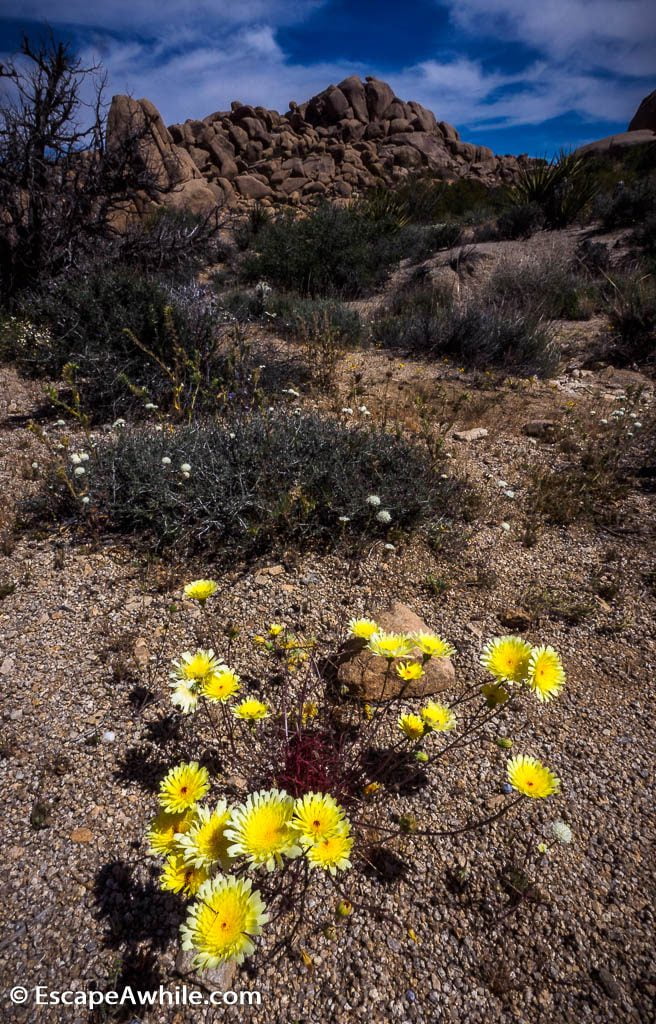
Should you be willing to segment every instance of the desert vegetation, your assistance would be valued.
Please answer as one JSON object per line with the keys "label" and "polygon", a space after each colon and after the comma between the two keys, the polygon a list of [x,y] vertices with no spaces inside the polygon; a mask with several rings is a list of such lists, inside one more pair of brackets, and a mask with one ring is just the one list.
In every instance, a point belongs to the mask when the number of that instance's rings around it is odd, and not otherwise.
{"label": "desert vegetation", "polygon": [[[656,298],[654,247],[656,160],[653,144],[601,155],[568,154],[518,164],[511,179],[450,178],[410,165],[390,182],[276,202],[255,195],[202,214],[164,204],[162,182],[142,154],[148,118],[113,144],[102,113],[100,69],[83,66],[67,46],[50,39],[1,71],[15,86],[19,105],[0,111],[0,361],[3,506],[0,510],[0,669],[8,695],[0,723],[0,754],[7,770],[11,956],[31,980],[38,955],[108,990],[150,992],[176,978],[203,991],[259,988],[271,1020],[431,1019],[448,1004],[460,1020],[524,1020],[646,1020],[653,993],[648,843],[652,730],[646,711],[653,663]],[[89,1020],[127,1020],[122,1008]],[[134,1019],[165,1019],[143,1005]],[[83,107],[90,83],[97,102]]]}

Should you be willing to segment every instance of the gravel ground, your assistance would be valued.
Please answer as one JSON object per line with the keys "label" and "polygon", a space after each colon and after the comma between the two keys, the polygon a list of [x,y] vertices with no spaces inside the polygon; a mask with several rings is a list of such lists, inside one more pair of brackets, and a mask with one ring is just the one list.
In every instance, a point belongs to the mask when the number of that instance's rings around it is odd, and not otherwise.
{"label": "gravel ground", "polygon": [[[263,674],[249,637],[273,619],[318,638],[320,651],[328,651],[350,615],[369,611],[394,598],[405,602],[454,643],[459,686],[483,677],[477,663],[484,639],[505,632],[508,610],[528,608],[528,639],[553,644],[564,655],[569,681],[562,697],[546,706],[527,700],[458,757],[453,757],[412,803],[422,821],[457,822],[489,815],[511,799],[500,792],[507,754],[493,742],[500,733],[514,739],[514,750],[542,757],[563,780],[562,795],[503,818],[484,831],[428,844],[413,838],[393,847],[408,868],[396,879],[371,878],[361,860],[341,883],[357,909],[328,939],[323,928],[334,921],[335,890],[318,880],[312,887],[307,925],[298,937],[299,952],[271,962],[271,937],[235,977],[231,987],[260,991],[261,1009],[176,1006],[118,1011],[7,1004],[2,1019],[85,1022],[122,1019],[181,1023],[233,1018],[272,1022],[431,1021],[602,1024],[651,1020],[656,984],[653,937],[654,729],[651,683],[655,666],[652,494],[634,489],[624,501],[622,530],[544,527],[531,548],[522,543],[527,467],[552,460],[552,446],[522,436],[521,420],[578,403],[613,403],[635,376],[570,368],[556,384],[502,389],[502,397],[464,412],[457,426],[486,423],[488,436],[473,442],[446,442],[455,472],[471,475],[485,499],[466,548],[454,560],[441,559],[416,542],[401,543],[391,555],[378,544],[357,564],[333,555],[285,558],[221,575],[216,617],[240,629],[232,660],[241,673]],[[165,662],[204,636],[197,611],[177,601],[182,581],[212,573],[211,563],[167,564],[120,541],[87,544],[65,524],[47,525],[0,546],[0,679],[3,689],[0,735],[5,810],[2,837],[7,876],[0,937],[1,988],[106,989],[182,984],[174,973],[180,906],[154,888],[157,864],[145,854],[143,827],[153,812],[156,781],[178,757],[179,738],[169,719]],[[41,390],[1,368],[1,480],[7,508],[37,488],[46,451],[18,417],[33,413]],[[348,357],[337,401],[348,401],[353,374],[361,373],[358,398],[380,416],[394,387],[394,403],[411,427],[413,387],[467,387],[466,375],[372,355]],[[512,910],[501,881],[556,817],[572,825],[574,842],[551,850],[532,877],[535,898]],[[540,607],[527,607],[527,594],[549,593]],[[380,806],[381,821],[401,805],[397,798]]]}

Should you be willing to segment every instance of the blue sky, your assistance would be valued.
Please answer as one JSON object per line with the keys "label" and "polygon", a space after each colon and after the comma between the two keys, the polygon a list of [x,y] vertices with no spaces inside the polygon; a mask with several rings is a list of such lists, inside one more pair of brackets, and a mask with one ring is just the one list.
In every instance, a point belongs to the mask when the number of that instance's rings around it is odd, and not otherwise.
{"label": "blue sky", "polygon": [[353,72],[387,79],[401,98],[418,100],[434,111],[437,117],[455,124],[465,139],[490,146],[497,152],[547,154],[625,129],[640,99],[656,87],[656,3],[643,0],[417,0],[403,4],[395,0],[109,0],[97,3],[83,0],[0,0],[0,53],[5,56],[17,46],[22,31],[36,28],[45,21],[75,43],[85,59],[101,59],[108,73],[110,91],[149,97],[159,108],[168,123],[228,108],[233,98],[285,110],[292,99],[299,102]]}

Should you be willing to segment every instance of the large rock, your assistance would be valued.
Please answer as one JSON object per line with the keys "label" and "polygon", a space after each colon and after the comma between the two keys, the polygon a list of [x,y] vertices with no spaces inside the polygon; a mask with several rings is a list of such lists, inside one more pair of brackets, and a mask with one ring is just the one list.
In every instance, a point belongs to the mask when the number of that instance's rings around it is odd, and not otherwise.
{"label": "large rock", "polygon": [[386,83],[372,77],[367,77],[365,86],[365,90],[368,112],[370,120],[381,120],[384,113],[394,100],[394,94],[390,86]]}
{"label": "large rock", "polygon": [[243,174],[235,177],[234,184],[241,196],[245,198],[254,199],[259,199],[271,196],[272,192],[270,187],[251,175]]}
{"label": "large rock", "polygon": [[576,150],[576,154],[605,154],[641,145],[656,143],[656,132],[645,129],[615,134],[587,144]]}
{"label": "large rock", "polygon": [[628,127],[629,132],[648,130],[656,133],[656,89],[642,100]]}
{"label": "large rock", "polygon": [[[402,691],[404,696],[422,698],[455,687],[455,670],[450,658],[430,659],[425,666],[425,674],[421,679],[408,682],[401,680],[393,669],[388,672],[387,661],[365,650],[365,642],[356,638],[346,642],[330,663],[336,668],[338,684],[349,687],[350,692],[367,701],[388,700],[398,696]],[[395,601],[391,607],[374,615],[375,620],[384,631],[394,633],[431,632],[427,624],[405,604]]]}
{"label": "large rock", "polygon": [[369,117],[365,88],[358,76],[353,75],[339,83],[338,88],[347,99],[353,113],[353,117],[365,123],[368,123]]}
{"label": "large rock", "polygon": [[[160,192],[158,196],[162,203],[177,208],[184,208],[200,214],[211,212],[217,205],[216,198],[187,150],[175,144],[159,113],[152,103],[146,99],[137,100],[125,95],[113,96],[107,123],[107,146],[109,150],[124,145],[133,139],[136,150],[135,159],[147,173]],[[194,132],[191,137],[197,142],[197,136]]]}

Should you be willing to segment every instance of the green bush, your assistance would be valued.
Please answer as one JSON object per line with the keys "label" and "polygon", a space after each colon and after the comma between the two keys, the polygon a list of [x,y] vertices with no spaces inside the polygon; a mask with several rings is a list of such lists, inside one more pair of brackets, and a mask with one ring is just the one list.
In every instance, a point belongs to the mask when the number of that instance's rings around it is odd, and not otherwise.
{"label": "green bush", "polygon": [[61,281],[25,302],[24,314],[40,329],[17,339],[11,354],[25,371],[57,378],[72,364],[83,411],[96,421],[142,410],[148,403],[182,418],[213,408],[230,393],[252,402],[256,386],[255,363],[242,339],[235,337],[219,345],[218,330],[220,323],[215,301],[205,289],[195,285],[171,288],[158,278],[125,270],[97,270]]}
{"label": "green bush", "polygon": [[656,257],[656,212],[652,212],[634,231],[632,237],[633,241],[643,250],[645,256],[653,258]]}
{"label": "green bush", "polygon": [[411,175],[394,188],[382,184],[368,191],[357,206],[362,214],[375,220],[392,218],[400,228],[407,225],[429,225],[451,221],[474,223],[486,212],[493,211],[501,203],[501,190],[490,189],[475,180],[463,178],[450,183],[424,175]]}
{"label": "green bush", "polygon": [[352,209],[340,209],[328,204],[322,204],[306,217],[298,218],[286,211],[260,228],[257,237],[257,251],[247,256],[243,264],[243,275],[247,281],[265,281],[276,288],[309,296],[354,297],[367,292],[382,281],[392,263],[400,258],[396,242],[399,227],[391,218],[371,219]]}
{"label": "green bush", "polygon": [[612,293],[608,312],[610,328],[611,359],[624,365],[646,364],[652,367],[656,364],[656,281],[650,275],[642,278],[630,278],[625,281],[611,281]]}
{"label": "green bush", "polygon": [[227,310],[240,322],[258,321],[273,326],[279,333],[295,338],[304,336],[318,323],[327,323],[335,339],[344,347],[354,347],[360,343],[363,332],[359,314],[341,302],[330,299],[309,297],[291,293],[277,293],[260,284],[251,290],[236,290],[218,297],[221,306]]}
{"label": "green bush", "polygon": [[546,258],[531,258],[515,261],[505,261],[498,264],[486,283],[486,299],[491,304],[497,304],[521,312],[534,312],[548,319],[582,320],[589,319],[593,312],[596,298],[595,288],[589,279],[585,279],[569,264],[557,255]]}
{"label": "green bush", "polygon": [[395,241],[399,259],[407,259],[414,263],[424,261],[440,251],[447,250],[459,244],[462,238],[463,230],[460,224],[453,222],[446,222],[424,226],[408,225],[400,230]]}
{"label": "green bush", "polygon": [[500,215],[495,224],[495,235],[497,239],[528,239],[537,231],[544,227],[545,221],[545,215],[539,203],[532,201],[527,203],[519,202]]}
{"label": "green bush", "polygon": [[[354,428],[313,415],[261,413],[182,428],[170,434],[139,430],[121,430],[115,440],[95,446],[85,464],[84,495],[90,501],[83,504],[72,496],[70,486],[79,491],[79,479],[68,469],[68,486],[59,481],[51,492],[66,508],[94,516],[111,529],[143,535],[160,548],[172,544],[187,550],[202,549],[224,558],[270,551],[282,544],[331,545],[341,539],[354,542],[385,536],[391,531],[405,530],[441,518],[454,520],[467,493],[462,484],[443,478],[428,454],[400,438],[377,429]],[[390,514],[389,525],[376,518],[383,509]],[[379,507],[366,502],[371,493],[380,497]],[[188,477],[180,468],[189,465]]]}
{"label": "green bush", "polygon": [[600,197],[596,205],[596,213],[600,218],[604,227],[609,230],[622,227],[639,227],[647,218],[656,216],[656,175],[653,174],[647,178],[630,183],[618,182],[611,193]]}
{"label": "green bush", "polygon": [[406,309],[382,316],[375,325],[375,336],[383,345],[401,348],[415,354],[436,358],[447,356],[470,368],[498,368],[517,374],[550,376],[558,366],[558,351],[550,333],[539,317],[504,307],[487,306],[481,303],[462,307],[443,305],[418,307],[409,302]]}

